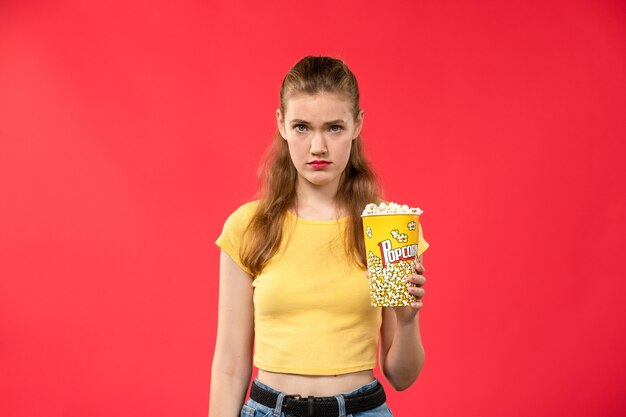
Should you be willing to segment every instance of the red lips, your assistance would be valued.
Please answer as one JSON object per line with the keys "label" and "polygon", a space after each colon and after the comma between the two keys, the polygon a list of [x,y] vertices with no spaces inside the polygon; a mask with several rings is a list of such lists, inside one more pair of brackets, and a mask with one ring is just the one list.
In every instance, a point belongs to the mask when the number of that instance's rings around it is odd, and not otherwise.
{"label": "red lips", "polygon": [[316,169],[323,169],[332,163],[330,161],[322,160],[314,160],[307,163],[309,165],[313,168]]}

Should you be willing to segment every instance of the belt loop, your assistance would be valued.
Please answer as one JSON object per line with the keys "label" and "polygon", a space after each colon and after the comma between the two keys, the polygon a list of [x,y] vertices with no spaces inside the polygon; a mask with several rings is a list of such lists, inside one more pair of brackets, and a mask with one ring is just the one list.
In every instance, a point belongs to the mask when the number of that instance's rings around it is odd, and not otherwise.
{"label": "belt loop", "polygon": [[274,410],[274,415],[275,417],[279,417],[282,411],[283,403],[285,397],[285,393],[281,392],[280,392],[276,401],[276,406]]}
{"label": "belt loop", "polygon": [[313,396],[308,396],[307,403],[308,406],[308,410],[307,417],[315,417],[315,413],[314,402],[315,397]]}
{"label": "belt loop", "polygon": [[346,413],[345,400],[343,395],[341,394],[337,395],[335,397],[338,403],[339,408],[339,412],[338,416],[341,417],[346,417]]}

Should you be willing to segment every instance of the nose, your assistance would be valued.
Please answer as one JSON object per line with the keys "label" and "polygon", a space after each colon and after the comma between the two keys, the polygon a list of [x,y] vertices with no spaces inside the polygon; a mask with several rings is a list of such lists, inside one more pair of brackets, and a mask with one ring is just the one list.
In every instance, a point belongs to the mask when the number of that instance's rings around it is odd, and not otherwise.
{"label": "nose", "polygon": [[326,140],[323,133],[319,132],[313,135],[311,142],[311,154],[316,155],[322,155],[327,153]]}

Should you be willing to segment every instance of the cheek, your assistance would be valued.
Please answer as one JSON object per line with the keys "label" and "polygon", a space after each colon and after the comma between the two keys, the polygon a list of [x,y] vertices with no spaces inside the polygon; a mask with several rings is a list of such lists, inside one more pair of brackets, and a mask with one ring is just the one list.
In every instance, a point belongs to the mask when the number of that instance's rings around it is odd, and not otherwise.
{"label": "cheek", "polygon": [[344,146],[344,151],[349,157],[354,140],[351,139],[353,138],[347,138],[345,143]]}
{"label": "cheek", "polygon": [[296,141],[288,140],[287,143],[290,155],[291,155],[292,159],[292,160],[301,159],[303,154],[304,154],[308,151],[301,141]]}
{"label": "cheek", "polygon": [[346,140],[345,142],[341,143],[341,146],[336,150],[336,154],[341,158],[342,162],[346,163],[346,165],[348,160],[349,160],[351,149],[352,144],[352,140]]}

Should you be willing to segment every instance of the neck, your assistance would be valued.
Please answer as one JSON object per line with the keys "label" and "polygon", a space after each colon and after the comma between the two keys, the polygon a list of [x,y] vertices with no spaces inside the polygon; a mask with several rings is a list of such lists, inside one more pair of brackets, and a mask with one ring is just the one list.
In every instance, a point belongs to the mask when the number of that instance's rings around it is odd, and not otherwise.
{"label": "neck", "polygon": [[344,214],[339,206],[337,208],[336,197],[339,182],[322,186],[314,185],[306,181],[299,180],[296,185],[296,192],[297,198],[296,209],[299,217],[312,220],[333,220],[342,217]]}

